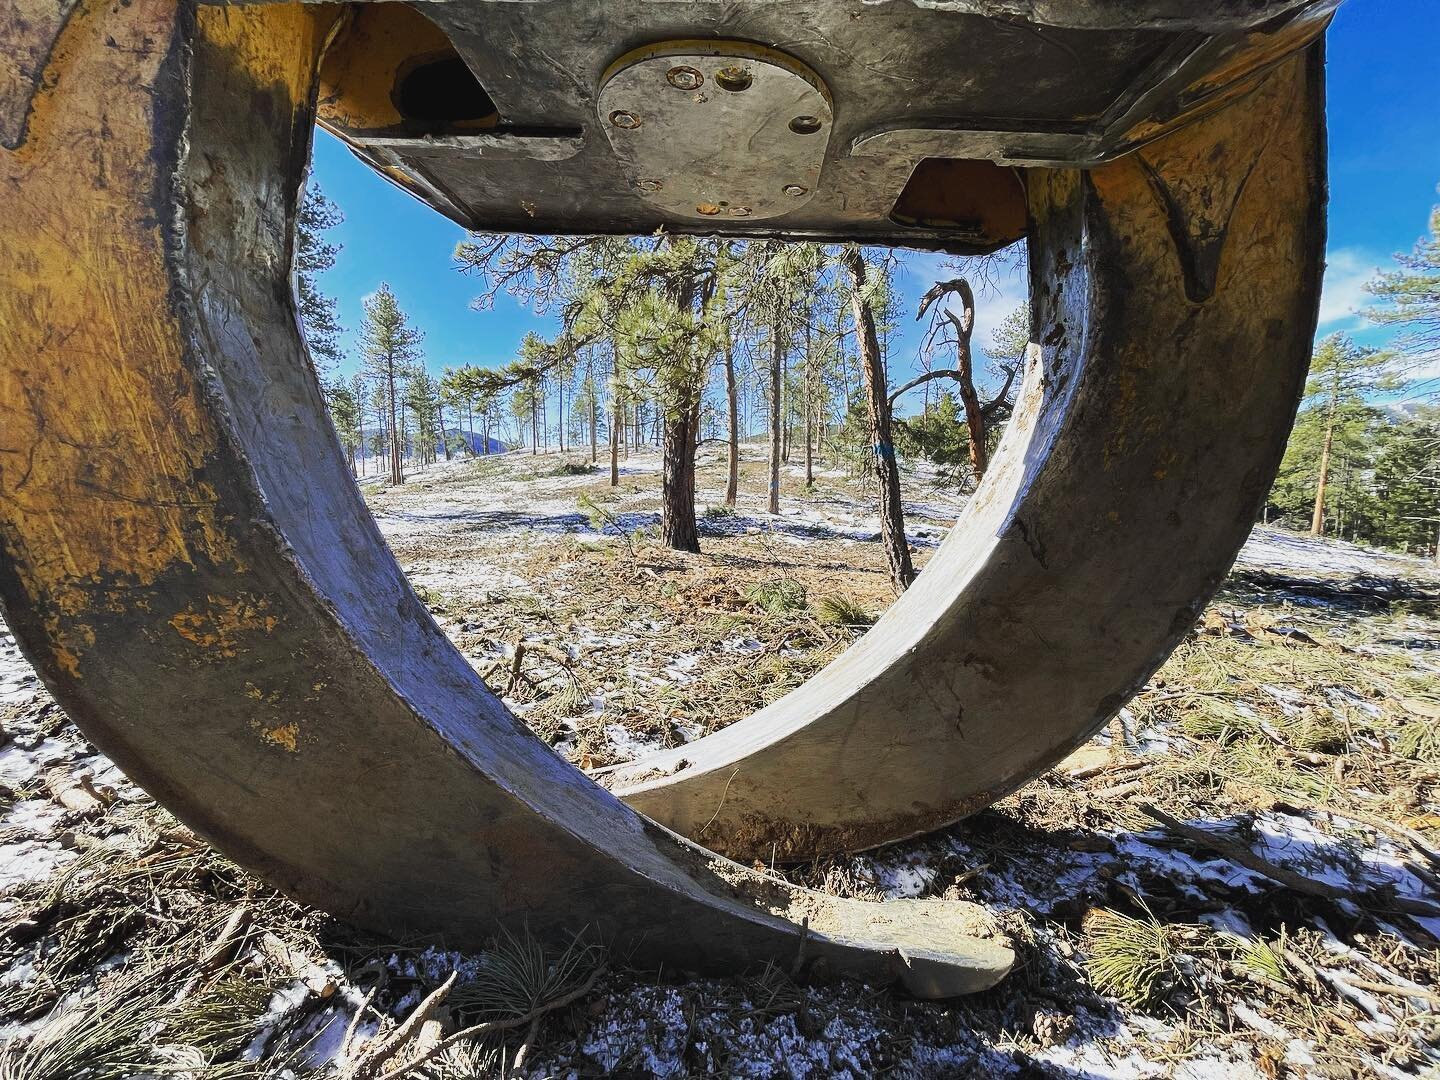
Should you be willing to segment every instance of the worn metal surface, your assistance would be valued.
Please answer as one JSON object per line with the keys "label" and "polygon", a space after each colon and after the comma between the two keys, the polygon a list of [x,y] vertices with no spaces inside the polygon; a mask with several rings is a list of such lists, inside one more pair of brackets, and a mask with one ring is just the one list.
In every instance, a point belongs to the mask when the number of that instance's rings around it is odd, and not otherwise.
{"label": "worn metal surface", "polygon": [[[726,218],[726,230],[894,237],[894,200],[910,173],[925,177],[902,215],[956,249],[983,249],[1021,229],[1013,172],[983,161],[945,166],[953,152],[992,158],[972,133],[1038,130],[1055,102],[1143,147],[1095,170],[1026,169],[1036,334],[1020,407],[981,492],[915,587],[859,645],[791,697],[713,737],[643,763],[620,793],[649,816],[729,853],[783,858],[870,846],[957,819],[1023,782],[1100,726],[1164,659],[1222,578],[1274,473],[1301,385],[1314,324],[1323,243],[1320,52],[1294,57],[1334,5],[1310,4],[1261,34],[1236,23],[1189,30],[1076,31],[1057,52],[1052,32],[897,2],[860,9],[860,20],[824,5],[550,4],[451,3],[426,9],[447,30],[414,56],[410,9],[81,1],[73,14],[30,1],[0,14],[0,41],[23,80],[4,83],[12,146],[0,150],[0,185],[13,209],[0,233],[0,604],[37,669],[86,734],[182,818],[289,892],[368,927],[474,944],[506,920],[558,937],[588,925],[647,960],[707,969],[792,958],[808,918],[807,954],[867,978],[901,977],[914,992],[938,996],[993,984],[1011,959],[963,904],[854,904],[791,889],[717,858],[636,814],[552,755],[489,693],[414,598],[350,483],[299,340],[288,280],[294,202],[308,152],[316,69],[331,39],[320,107],[391,178],[457,219],[499,227],[647,230],[658,220],[593,134],[604,66],[627,46],[710,28],[780,43],[836,85],[832,140],[814,196],[770,227]],[[1035,49],[1034,94],[1012,104],[1023,125],[956,126],[953,94],[981,102],[998,70],[926,21],[944,17],[976,48]],[[471,66],[498,76],[461,120],[406,116],[392,91],[421,63],[447,64],[451,41]],[[942,103],[941,119],[886,128],[868,108],[895,78]],[[340,46],[394,32],[399,46],[364,57]],[[896,46],[885,66],[860,62],[879,41]],[[1065,18],[1113,17],[1078,0]]]}
{"label": "worn metal surface", "polygon": [[[359,155],[402,186],[462,224],[479,229],[563,232],[717,231],[715,220],[658,204],[635,181],[663,172],[668,160],[619,159],[597,103],[606,74],[617,57],[655,43],[690,38],[755,42],[793,57],[824,81],[835,104],[830,139],[814,193],[772,218],[726,219],[723,229],[736,234],[850,238],[966,252],[990,251],[1016,238],[1010,232],[986,232],[986,217],[951,225],[943,213],[891,214],[907,180],[925,158],[985,158],[1004,163],[1071,165],[1105,162],[1222,102],[1251,75],[1318,34],[1338,0],[1267,4],[1091,3],[836,3],[831,0],[770,0],[724,4],[669,0],[549,0],[545,3],[470,1],[413,5],[445,33],[496,107],[496,134],[521,140],[527,132],[579,132],[583,148],[559,166],[513,153],[502,159],[424,137],[449,133],[432,125],[406,139],[392,128],[383,147],[372,144],[362,130],[335,125]],[[363,23],[398,7],[368,4],[338,37],[326,67],[370,54]],[[391,85],[377,74],[365,96]],[[336,109],[347,107],[342,94],[330,96]]]}
{"label": "worn metal surface", "polygon": [[1101,169],[1029,171],[1034,342],[1017,410],[979,492],[918,580],[857,644],[807,684],[758,714],[699,741],[642,760],[612,780],[622,799],[657,820],[733,857],[792,858],[871,846],[929,830],[974,812],[1037,774],[1095,732],[1138,690],[1192,625],[1243,544],[1277,469],[1306,372],[1315,327],[1323,245],[1322,67],[1319,46],[1268,74],[1230,106]]}
{"label": "worn metal surface", "polygon": [[618,163],[639,197],[666,216],[712,223],[715,219],[762,220],[792,213],[810,201],[819,183],[833,122],[832,103],[821,79],[785,53],[743,42],[689,40],[648,46],[619,58],[603,77],[596,101],[598,126],[608,140]]}
{"label": "worn metal surface", "polygon": [[898,978],[918,995],[941,996],[989,987],[1008,970],[1012,954],[973,908],[952,904],[869,905],[793,889],[718,858],[639,816],[559,759],[504,710],[433,623],[385,547],[344,466],[299,337],[289,278],[294,207],[309,148],[314,67],[335,10],[276,5],[197,9],[175,0],[82,0],[59,42],[24,141],[0,154],[7,213],[0,239],[0,595],[6,620],[53,694],[90,739],[168,807],[230,855],[294,895],[368,928],[476,946],[504,922],[559,939],[586,927],[639,961],[693,969],[732,969],[767,960],[792,964],[807,920],[806,957],[876,981]]}
{"label": "worn metal surface", "polygon": [[[1152,29],[1168,30],[1237,31],[1255,28],[1303,6],[1311,0],[1207,0],[1202,4],[1194,0],[861,0],[866,5],[909,4],[920,8],[1004,20],[1019,20],[1039,26],[1097,30]],[[429,0],[429,5],[458,4],[535,2],[530,0]],[[197,0],[203,4],[250,4],[281,3],[285,0]],[[694,7],[737,6],[737,0],[690,0]],[[406,2],[411,0],[349,0],[356,6],[377,6]],[[741,4],[768,5],[776,0],[738,0]]]}
{"label": "worn metal surface", "polygon": [[78,0],[5,0],[10,10],[0,16],[0,147],[13,149],[23,136],[34,94],[39,87],[54,43]]}

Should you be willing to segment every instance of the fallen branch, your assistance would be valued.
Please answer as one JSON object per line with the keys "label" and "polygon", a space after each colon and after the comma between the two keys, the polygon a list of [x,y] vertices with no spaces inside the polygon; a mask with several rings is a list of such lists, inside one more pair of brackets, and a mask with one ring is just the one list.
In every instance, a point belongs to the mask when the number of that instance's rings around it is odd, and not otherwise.
{"label": "fallen branch", "polygon": [[252,915],[250,903],[241,903],[230,914],[215,940],[198,960],[195,973],[189,978],[177,997],[177,1001],[183,1001],[189,998],[204,979],[223,966],[243,942],[248,931]]}
{"label": "fallen branch", "polygon": [[[594,971],[584,984],[568,994],[542,1005],[523,1016],[478,1024],[458,1031],[435,1044],[415,1059],[378,1076],[375,1080],[397,1080],[462,1041],[480,1038],[499,1032],[527,1026],[546,1014],[567,1006],[591,992],[608,967],[602,965]],[[427,1005],[438,995],[443,1000],[454,980],[453,976],[426,1001]]]}
{"label": "fallen branch", "polygon": [[1152,766],[1154,762],[1148,762],[1142,759],[1125,760],[1104,762],[1071,771],[1060,770],[1066,778],[1073,781],[1082,781],[1107,773],[1128,771],[1148,766]]}
{"label": "fallen branch", "polygon": [[198,962],[202,972],[209,972],[220,966],[242,941],[248,928],[252,913],[252,907],[247,903],[242,903],[233,910],[216,939]]}
{"label": "fallen branch", "polygon": [[1406,845],[1435,869],[1440,870],[1440,852],[1428,844],[1424,837],[1416,831],[1400,824],[1355,808],[1338,809],[1307,801],[1302,801],[1289,794],[1284,799],[1275,801],[1274,808],[1282,811],[1293,810],[1313,820],[1313,815],[1320,814],[1352,821],[1386,834],[1398,842]]}
{"label": "fallen branch", "polygon": [[1359,891],[1318,881],[1294,870],[1263,858],[1246,844],[1223,837],[1215,832],[1186,824],[1148,803],[1137,803],[1137,809],[1178,835],[1212,851],[1293,891],[1331,901],[1346,900],[1368,907],[1426,916],[1440,916],[1440,906],[1421,900],[1403,897],[1382,897],[1369,890]]}
{"label": "fallen branch", "polygon": [[457,972],[452,972],[445,982],[424,999],[392,1033],[377,1039],[374,1046],[366,1049],[349,1072],[349,1080],[376,1080],[380,1078],[399,1077],[438,1052],[445,1040],[435,1041],[409,1062],[382,1073],[381,1069],[414,1041],[444,1003],[457,978]]}
{"label": "fallen branch", "polygon": [[1355,988],[1371,992],[1404,997],[1440,1004],[1440,995],[1418,987],[1407,987],[1356,978],[1344,972],[1336,974],[1337,978]]}

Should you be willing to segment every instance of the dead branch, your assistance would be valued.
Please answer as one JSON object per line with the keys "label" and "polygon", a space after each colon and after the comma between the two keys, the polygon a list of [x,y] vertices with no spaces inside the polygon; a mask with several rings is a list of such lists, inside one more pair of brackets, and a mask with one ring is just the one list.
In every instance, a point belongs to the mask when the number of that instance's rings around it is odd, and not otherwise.
{"label": "dead branch", "polygon": [[[397,1080],[461,1042],[527,1026],[546,1014],[568,1006],[591,992],[607,969],[607,965],[600,965],[580,988],[544,1004],[524,1015],[509,1019],[485,1022],[462,1029],[439,1041],[409,1062],[377,1076],[372,1080]],[[452,972],[451,978],[416,1010],[417,1014],[433,1001],[435,1006],[442,1002],[453,984],[455,976]],[[362,1080],[357,1074],[354,1080]]]}
{"label": "dead branch", "polygon": [[429,1047],[407,1063],[384,1072],[380,1071],[403,1050],[407,1050],[446,1000],[457,978],[457,972],[452,971],[449,977],[417,1006],[406,1020],[390,1034],[377,1038],[374,1045],[366,1049],[348,1072],[347,1080],[386,1080],[403,1075],[424,1061],[436,1055],[447,1040],[432,1041]]}
{"label": "dead branch", "polygon": [[1440,906],[1413,898],[1377,896],[1374,892],[1349,889],[1316,880],[1289,868],[1264,859],[1244,843],[1228,839],[1215,832],[1183,823],[1149,803],[1137,803],[1137,809],[1173,832],[1277,883],[1298,893],[1332,901],[1347,900],[1372,909],[1390,910],[1425,916],[1440,916]]}

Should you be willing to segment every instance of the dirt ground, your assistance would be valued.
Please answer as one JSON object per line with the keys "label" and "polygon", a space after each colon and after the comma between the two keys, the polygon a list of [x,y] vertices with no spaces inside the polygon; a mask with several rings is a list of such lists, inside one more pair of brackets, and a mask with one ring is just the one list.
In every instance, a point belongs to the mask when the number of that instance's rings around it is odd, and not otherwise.
{"label": "dirt ground", "polygon": [[[746,446],[736,509],[723,506],[724,459],[720,451],[702,452],[697,479],[702,554],[673,553],[653,542],[659,519],[659,457],[637,453],[623,463],[619,487],[610,488],[607,461],[591,472],[587,456],[519,455],[435,468],[397,490],[372,490],[368,498],[384,534],[436,617],[507,702],[563,755],[587,770],[612,765],[698,737],[744,717],[803,682],[841,652],[894,600],[866,486],[837,469],[817,469],[815,485],[806,492],[802,466],[785,468],[779,517],[764,514],[767,468],[760,447]],[[908,534],[921,566],[958,515],[963,501],[921,476],[907,505]]]}
{"label": "dirt ground", "polygon": [[[469,956],[372,940],[275,894],[177,824],[90,747],[40,686],[7,633],[0,644],[0,1080],[127,1077],[358,1077],[403,1068],[420,1043],[394,1036],[453,971],[458,978],[432,1030],[500,1020],[506,1030],[464,1041],[404,1076],[579,1076],[1228,1078],[1440,1076],[1440,572],[1418,561],[1258,528],[1224,590],[1174,656],[1104,734],[1053,771],[970,821],[883,851],[768,871],[841,896],[961,898],[986,904],[1014,940],[1021,962],[996,990],[948,1003],[918,1003],[892,991],[760,970],[726,981],[634,972],[586,941],[563,952],[502,935],[483,953]],[[592,772],[734,722],[803,681],[855,640],[891,599],[868,492],[844,471],[823,469],[809,492],[798,468],[787,469],[779,518],[763,514],[764,464],[752,448],[736,512],[717,511],[724,474],[719,454],[706,453],[699,476],[702,555],[677,555],[654,544],[659,463],[652,453],[631,456],[616,491],[579,457],[513,455],[430,467],[399,489],[363,484],[381,529],[447,634],[554,750]],[[925,475],[908,477],[907,515],[921,566],[962,506]]]}

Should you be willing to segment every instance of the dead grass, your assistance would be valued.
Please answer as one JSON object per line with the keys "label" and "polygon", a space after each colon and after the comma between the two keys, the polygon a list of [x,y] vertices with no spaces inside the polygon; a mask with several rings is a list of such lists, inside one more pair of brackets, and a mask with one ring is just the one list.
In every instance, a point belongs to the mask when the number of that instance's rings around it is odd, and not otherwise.
{"label": "dead grass", "polygon": [[[1376,857],[1439,894],[1440,620],[1402,605],[1336,608],[1240,582],[1225,592],[1080,770],[1052,772],[963,824],[898,849],[774,871],[840,896],[893,896],[899,878],[926,897],[976,899],[1001,912],[1022,956],[1018,971],[995,991],[940,1006],[772,967],[724,981],[617,969],[542,1024],[460,1042],[412,1075],[454,1080],[505,1075],[524,1046],[532,1075],[642,1075],[658,1059],[681,1075],[765,1075],[757,1061],[810,1061],[811,1075],[997,1075],[1014,1066],[1044,1073],[1069,1045],[1122,1058],[1134,1050],[1164,1069],[1225,1050],[1266,1075],[1285,1076],[1288,1039],[1302,1040],[1320,1076],[1372,1076],[1380,1066],[1416,1073],[1440,1065],[1440,944],[1396,903],[1401,897],[1360,879]],[[612,494],[603,475],[572,474],[617,524],[581,539],[579,513],[543,533],[494,537],[483,528],[402,542],[401,557],[442,569],[489,557],[525,582],[524,588],[445,586],[433,572],[422,594],[491,683],[560,751],[587,768],[616,761],[613,727],[651,745],[675,745],[728,724],[787,693],[842,652],[891,600],[876,544],[801,533],[758,518],[764,470],[750,468],[738,511],[706,514],[700,557],[664,552],[647,537],[656,477],[631,476]],[[153,806],[121,802],[90,818],[66,818],[63,843],[80,856],[48,879],[14,890],[0,926],[0,969],[35,971],[0,988],[0,1015],[39,1027],[3,1050],[0,1080],[98,1079],[147,1071],[206,1080],[257,1080],[286,1068],[305,1077],[304,1049],[327,1020],[345,1024],[365,996],[376,1039],[395,1032],[465,959],[369,940],[289,903],[232,866]],[[493,1018],[520,1018],[587,985],[606,958],[583,940],[560,950],[502,932],[451,991],[444,1031]],[[1262,822],[1312,830],[1318,850],[1289,852],[1295,872],[1363,884],[1362,903],[1343,903],[1255,875],[1161,827],[1138,807],[1143,803],[1259,850]],[[474,464],[486,485],[556,469],[544,459]],[[811,496],[814,506],[846,485],[826,477]],[[416,493],[395,488],[376,500],[400,508]],[[250,914],[210,960],[239,909]],[[338,1065],[312,1074],[315,1080],[344,1076]],[[433,494],[471,482],[440,478]],[[15,795],[49,798],[40,783]]]}

